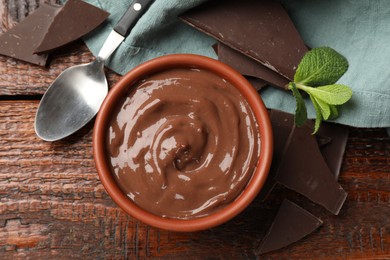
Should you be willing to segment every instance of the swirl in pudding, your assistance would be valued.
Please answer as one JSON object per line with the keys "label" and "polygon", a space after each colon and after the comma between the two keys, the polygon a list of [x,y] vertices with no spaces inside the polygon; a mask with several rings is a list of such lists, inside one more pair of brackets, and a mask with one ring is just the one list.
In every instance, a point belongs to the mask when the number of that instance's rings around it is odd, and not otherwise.
{"label": "swirl in pudding", "polygon": [[222,78],[206,70],[184,69],[172,69],[154,74],[136,84],[118,105],[114,111],[107,134],[108,154],[115,180],[127,196],[143,209],[160,216],[179,219],[188,219],[206,216],[224,207],[237,198],[245,187],[254,172],[260,152],[260,140],[257,123],[250,107],[246,100],[234,86]]}

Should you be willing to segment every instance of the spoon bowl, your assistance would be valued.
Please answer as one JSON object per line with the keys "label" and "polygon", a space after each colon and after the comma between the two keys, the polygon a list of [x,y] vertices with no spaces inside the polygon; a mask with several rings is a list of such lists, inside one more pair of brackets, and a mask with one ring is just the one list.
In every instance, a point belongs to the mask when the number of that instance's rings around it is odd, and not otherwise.
{"label": "spoon bowl", "polygon": [[62,72],[59,76],[48,89],[44,95],[37,111],[34,127],[37,135],[42,139],[48,141],[53,141],[61,139],[70,135],[85,125],[95,116],[108,92],[108,86],[104,71],[104,61],[97,59],[90,63],[71,67]]}

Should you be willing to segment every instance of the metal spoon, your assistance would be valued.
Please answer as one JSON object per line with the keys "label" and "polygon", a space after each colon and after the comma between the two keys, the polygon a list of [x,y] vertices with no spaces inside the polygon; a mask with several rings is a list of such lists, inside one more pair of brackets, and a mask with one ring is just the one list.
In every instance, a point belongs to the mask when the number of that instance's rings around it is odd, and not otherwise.
{"label": "metal spoon", "polygon": [[77,131],[90,121],[95,116],[108,92],[108,86],[104,71],[104,61],[114,52],[131,30],[142,15],[154,0],[134,0],[128,9],[111,32],[100,51],[96,59],[90,63],[71,67],[62,72],[47,90],[42,98],[36,113],[34,128],[37,136],[46,141],[55,141],[66,137]]}

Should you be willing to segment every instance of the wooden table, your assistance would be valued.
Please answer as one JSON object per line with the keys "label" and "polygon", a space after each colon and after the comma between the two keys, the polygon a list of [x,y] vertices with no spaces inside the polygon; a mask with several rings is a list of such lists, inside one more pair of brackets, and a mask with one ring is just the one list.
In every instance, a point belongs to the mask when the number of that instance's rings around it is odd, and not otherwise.
{"label": "wooden table", "polygon": [[[346,202],[339,215],[335,216],[296,193],[278,186],[265,203],[256,200],[241,214],[226,224],[206,231],[191,233],[178,233],[165,231],[150,227],[128,216],[114,204],[99,181],[93,161],[91,147],[91,137],[93,122],[71,137],[59,142],[45,142],[36,137],[33,127],[34,119],[39,100],[47,87],[62,70],[72,65],[90,61],[93,57],[82,43],[77,42],[51,56],[50,69],[35,66],[6,57],[0,56],[0,259],[70,259],[75,258],[98,259],[104,258],[127,259],[159,258],[224,259],[253,259],[259,257],[254,252],[270,225],[283,198],[288,197],[325,221],[322,227],[304,239],[286,248],[260,257],[265,259],[296,258],[376,258],[390,258],[390,140],[384,129],[351,129],[350,135],[339,181],[349,194]],[[2,0],[0,4],[0,33],[10,28],[37,7],[37,1]],[[111,86],[120,76],[107,71]]]}

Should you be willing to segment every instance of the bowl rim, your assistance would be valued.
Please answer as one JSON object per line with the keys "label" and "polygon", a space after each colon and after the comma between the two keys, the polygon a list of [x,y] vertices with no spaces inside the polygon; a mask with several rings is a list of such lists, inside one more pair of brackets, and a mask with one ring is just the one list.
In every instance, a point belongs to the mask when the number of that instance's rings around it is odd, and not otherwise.
{"label": "bowl rim", "polygon": [[[248,81],[238,72],[229,66],[217,60],[204,56],[193,54],[171,54],[152,59],[139,65],[130,71],[119,80],[112,88],[105,99],[96,118],[93,133],[93,156],[98,175],[105,189],[116,204],[128,214],[146,224],[159,228],[172,231],[190,232],[212,228],[228,221],[243,211],[255,198],[263,186],[267,177],[271,165],[273,149],[273,141],[271,125],[267,110],[262,100],[256,91]],[[172,68],[187,68],[207,69],[208,70],[222,77],[236,87],[248,102],[253,112],[258,123],[258,128],[260,135],[260,154],[255,171],[245,188],[239,196],[225,207],[207,216],[191,219],[176,219],[166,218],[152,214],[138,206],[125,195],[117,184],[112,175],[109,165],[108,159],[105,153],[105,140],[108,120],[117,100],[123,96],[134,84],[148,75]]]}

